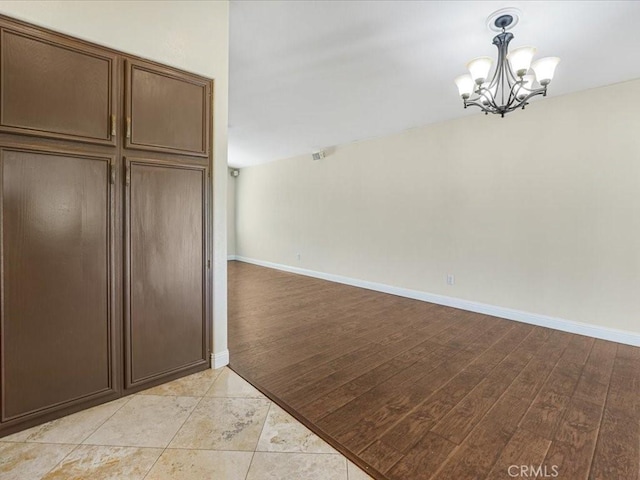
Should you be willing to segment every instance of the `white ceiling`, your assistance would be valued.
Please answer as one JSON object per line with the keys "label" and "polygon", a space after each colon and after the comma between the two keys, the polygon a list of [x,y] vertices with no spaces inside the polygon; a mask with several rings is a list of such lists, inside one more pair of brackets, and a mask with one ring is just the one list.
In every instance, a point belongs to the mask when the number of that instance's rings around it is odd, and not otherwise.
{"label": "white ceiling", "polygon": [[[538,47],[538,56],[558,56],[562,59],[549,90],[550,97],[640,77],[640,1],[325,1],[261,1],[231,1],[230,14],[230,79],[229,164],[236,167],[253,165],[372,137],[380,136],[477,112],[463,109],[452,79],[465,71],[465,63],[474,57],[486,55],[496,58],[496,49],[491,43],[493,34],[486,26],[487,16],[499,8],[516,7],[523,13],[520,22],[512,31],[515,36],[511,46],[533,45]],[[531,102],[546,101],[539,96]]]}

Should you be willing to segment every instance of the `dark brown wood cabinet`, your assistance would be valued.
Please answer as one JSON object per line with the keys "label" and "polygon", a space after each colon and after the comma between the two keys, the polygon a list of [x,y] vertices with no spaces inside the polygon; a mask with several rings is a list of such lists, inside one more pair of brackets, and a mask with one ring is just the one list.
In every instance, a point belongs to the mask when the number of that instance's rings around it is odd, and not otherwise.
{"label": "dark brown wood cabinet", "polygon": [[126,225],[125,264],[127,268],[125,291],[125,343],[126,387],[147,383],[161,376],[191,367],[207,364],[206,279],[206,167],[182,164],[169,161],[127,158]]}
{"label": "dark brown wood cabinet", "polygon": [[212,89],[213,81],[0,16],[0,436],[209,367],[210,347],[209,199],[210,195]]}
{"label": "dark brown wood cabinet", "polygon": [[1,336],[3,392],[1,421],[7,421],[35,414],[47,408],[115,392],[114,366],[112,262],[113,190],[109,179],[114,157],[71,154],[57,150],[1,148],[0,165],[2,177],[2,311]]}
{"label": "dark brown wood cabinet", "polygon": [[126,60],[126,89],[125,112],[127,124],[125,146],[131,149],[139,149],[192,155],[206,157],[209,152],[209,126],[211,95],[210,82],[196,76],[140,61]]}
{"label": "dark brown wood cabinet", "polygon": [[2,67],[0,75],[1,92],[0,131],[115,146],[116,138],[116,74],[117,56],[109,52],[96,49],[59,37],[47,34],[34,35],[18,25],[11,27],[4,26],[0,30],[0,63]]}

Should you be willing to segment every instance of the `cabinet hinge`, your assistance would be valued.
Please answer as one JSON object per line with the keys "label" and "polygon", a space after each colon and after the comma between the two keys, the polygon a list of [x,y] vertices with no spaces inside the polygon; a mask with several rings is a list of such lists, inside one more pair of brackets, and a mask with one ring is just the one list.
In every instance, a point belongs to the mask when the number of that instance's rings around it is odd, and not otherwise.
{"label": "cabinet hinge", "polygon": [[207,268],[210,268],[211,263],[209,259],[207,261]]}

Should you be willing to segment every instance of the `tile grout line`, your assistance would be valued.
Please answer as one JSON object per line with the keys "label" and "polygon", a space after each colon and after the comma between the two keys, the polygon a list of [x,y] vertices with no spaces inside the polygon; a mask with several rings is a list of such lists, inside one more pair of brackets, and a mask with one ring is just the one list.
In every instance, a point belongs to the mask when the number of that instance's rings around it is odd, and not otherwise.
{"label": "tile grout line", "polygon": [[[70,455],[82,445],[80,444],[48,444],[51,445],[74,445],[74,448],[71,449],[67,455],[66,455],[59,461],[50,469],[39,478],[43,478],[45,477],[54,470]],[[31,442],[32,444],[36,444],[38,442]],[[25,442],[23,443],[27,444],[29,443]],[[44,444],[39,444],[42,445]]]}
{"label": "tile grout line", "polygon": [[[100,428],[121,409],[125,405],[131,400],[129,398],[106,419],[101,423],[77,444],[69,443],[62,443],[64,444],[56,443],[34,442],[29,442],[25,440],[24,444],[34,444],[67,445],[74,445],[74,448],[67,454],[41,477],[42,478],[49,474],[54,470],[60,465],[75,451],[81,446],[82,446],[84,441],[87,439]],[[73,414],[81,412],[76,412]]]}
{"label": "tile grout line", "polygon": [[213,381],[205,393],[204,394],[202,398],[207,397],[208,393],[212,390],[214,386],[220,379],[224,371],[227,367],[225,366],[221,368],[219,373],[218,373]]}
{"label": "tile grout line", "polygon": [[245,480],[248,480],[249,473],[251,469],[256,452],[266,424],[270,413],[273,406],[273,402],[267,398],[269,402],[269,407],[265,416],[262,427],[254,448],[247,472],[245,476]]}
{"label": "tile grout line", "polygon": [[116,411],[106,419],[95,429],[82,440],[82,441],[78,444],[83,445],[86,440],[98,430],[114,416],[125,406],[132,400],[135,395],[136,394],[132,395],[131,394],[128,398],[126,397],[122,397],[127,399],[126,400],[120,407],[116,409]]}
{"label": "tile grout line", "polygon": [[[158,461],[165,453],[169,448],[169,446],[175,438],[179,432],[184,426],[191,417],[201,403],[206,397],[208,392],[212,389],[214,385],[219,379],[224,369],[224,366],[202,396],[199,396],[199,400],[194,407],[190,413],[183,422],[163,449],[159,456],[156,459],[144,476],[142,480],[146,479],[157,463]],[[169,397],[183,397],[187,395],[163,395]],[[182,450],[197,450],[195,449],[179,449]],[[212,368],[212,370],[216,370]]]}
{"label": "tile grout line", "polygon": [[[203,394],[199,399],[189,414],[185,419],[181,425],[177,428],[174,434],[171,438],[167,443],[160,454],[153,463],[142,478],[142,480],[146,479],[159,460],[164,454],[168,448],[171,443],[175,438],[178,433],[183,427],[195,411],[205,397]],[[213,386],[213,384],[217,379],[210,385]]]}
{"label": "tile grout line", "polygon": [[[315,452],[293,451],[274,451],[252,450],[245,450],[231,449],[217,448],[213,449],[209,448],[197,448],[175,447],[167,447],[168,450],[177,450],[200,451],[212,451],[225,452],[248,453],[256,452],[261,453],[269,453],[287,455],[307,455],[330,456],[345,456],[338,451],[334,452]],[[160,447],[136,447],[139,448],[162,448]]]}

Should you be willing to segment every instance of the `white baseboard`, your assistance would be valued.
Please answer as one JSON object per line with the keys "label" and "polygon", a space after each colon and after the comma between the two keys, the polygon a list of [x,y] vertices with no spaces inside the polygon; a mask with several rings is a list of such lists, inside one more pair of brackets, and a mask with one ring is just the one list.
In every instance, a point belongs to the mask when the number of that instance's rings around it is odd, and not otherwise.
{"label": "white baseboard", "polygon": [[358,287],[422,301],[433,303],[521,322],[620,343],[636,346],[640,346],[640,333],[627,331],[594,325],[507,308],[451,297],[398,287],[321,272],[265,261],[253,259],[236,255],[235,260],[256,265]]}
{"label": "white baseboard", "polygon": [[228,261],[237,260],[237,256],[235,255],[228,255],[227,258]]}
{"label": "white baseboard", "polygon": [[213,369],[217,369],[225,366],[229,364],[229,351],[228,349],[221,352],[211,354],[211,364]]}

